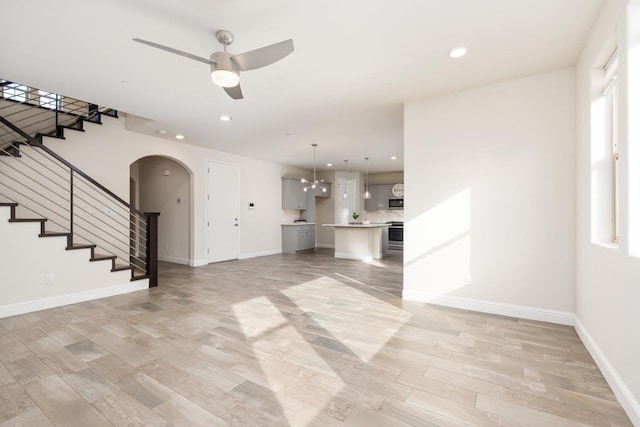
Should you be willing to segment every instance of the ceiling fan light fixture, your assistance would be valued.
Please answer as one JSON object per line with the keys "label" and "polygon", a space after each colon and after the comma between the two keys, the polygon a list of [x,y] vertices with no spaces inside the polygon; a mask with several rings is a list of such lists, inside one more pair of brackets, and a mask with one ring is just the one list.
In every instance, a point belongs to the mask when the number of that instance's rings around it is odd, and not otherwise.
{"label": "ceiling fan light fixture", "polygon": [[232,71],[223,69],[217,69],[211,73],[212,79],[215,84],[221,87],[226,88],[234,87],[238,85],[239,81],[239,75]]}
{"label": "ceiling fan light fixture", "polygon": [[227,52],[227,48],[233,41],[234,37],[232,33],[226,30],[218,30],[215,37],[223,46],[223,51],[212,53],[208,59],[187,52],[146,40],[135,38],[131,39],[139,43],[202,63],[210,66],[212,79],[215,84],[222,87],[227,94],[234,100],[243,99],[243,95],[239,82],[240,71],[247,71],[267,66],[284,58],[294,51],[294,47],[292,39],[287,40],[239,54],[234,54]]}
{"label": "ceiling fan light fixture", "polygon": [[225,51],[223,52],[214,52],[211,56],[211,74],[213,82],[217,85],[224,88],[229,88],[237,86],[239,82],[239,68],[231,58],[231,53]]}

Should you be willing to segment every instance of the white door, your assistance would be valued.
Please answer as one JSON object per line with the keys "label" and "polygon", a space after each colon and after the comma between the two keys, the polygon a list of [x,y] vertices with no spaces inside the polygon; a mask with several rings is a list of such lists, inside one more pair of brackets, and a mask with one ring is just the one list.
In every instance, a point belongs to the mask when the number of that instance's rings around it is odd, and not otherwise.
{"label": "white door", "polygon": [[240,196],[240,180],[239,167],[233,164],[211,161],[208,164],[208,198],[207,203],[208,217],[207,240],[208,244],[207,263],[236,259],[239,257],[239,218]]}
{"label": "white door", "polygon": [[[358,195],[356,192],[356,181],[353,179],[338,178],[338,193],[334,196],[338,199],[337,208],[337,212],[336,216],[338,224],[346,224],[353,220],[351,216],[353,212],[357,212],[357,200]],[[342,197],[346,188],[347,198]]]}

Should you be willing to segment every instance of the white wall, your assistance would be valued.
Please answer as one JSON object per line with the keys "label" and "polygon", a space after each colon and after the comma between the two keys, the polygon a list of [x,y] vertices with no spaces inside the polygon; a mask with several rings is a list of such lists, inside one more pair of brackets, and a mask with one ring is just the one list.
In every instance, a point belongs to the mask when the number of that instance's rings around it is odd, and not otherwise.
{"label": "white wall", "polygon": [[[69,131],[65,133],[66,140],[47,139],[46,144],[59,154],[113,191],[125,200],[129,200],[129,187],[130,165],[138,159],[149,156],[162,156],[174,159],[189,169],[194,174],[191,185],[192,219],[190,262],[193,266],[206,264],[206,203],[207,181],[206,169],[208,160],[217,160],[239,165],[241,177],[240,246],[240,257],[281,252],[280,220],[281,216],[281,178],[284,168],[279,165],[199,147],[179,142],[126,131],[124,118],[116,119],[105,117],[102,125],[85,124],[86,132],[80,133]],[[256,204],[255,210],[248,210],[247,205],[250,200]]]}
{"label": "white wall", "polygon": [[[577,201],[576,328],[635,425],[640,425],[640,371],[637,364],[640,359],[640,313],[638,309],[640,298],[640,260],[633,250],[634,239],[639,240],[640,212],[636,209],[640,192],[640,137],[639,109],[640,95],[640,1],[611,0],[605,3],[577,64],[577,165],[576,169]],[[601,68],[617,43],[620,63],[619,76],[619,90],[623,94],[620,106],[620,185],[621,191],[620,236],[618,245],[602,244],[601,239],[591,233],[593,217],[591,207],[595,200],[591,189],[593,164],[598,160],[592,157],[591,145],[596,141],[591,135],[592,124],[591,117],[592,104],[600,98],[602,91],[596,80]]]}
{"label": "white wall", "polygon": [[575,136],[574,69],[567,69],[412,102],[405,105],[405,194],[404,297],[412,300],[427,301],[485,311],[564,323],[573,323],[574,300],[575,236],[574,146]]}
{"label": "white wall", "polygon": [[[111,272],[111,261],[90,262],[90,249],[66,250],[66,237],[55,237],[39,238],[40,223],[9,223],[10,211],[9,207],[0,207],[0,234],[2,238],[0,245],[0,270],[2,274],[0,281],[0,318],[67,304],[148,288],[148,280],[130,281],[131,271]],[[52,275],[54,284],[45,285],[46,275]]]}

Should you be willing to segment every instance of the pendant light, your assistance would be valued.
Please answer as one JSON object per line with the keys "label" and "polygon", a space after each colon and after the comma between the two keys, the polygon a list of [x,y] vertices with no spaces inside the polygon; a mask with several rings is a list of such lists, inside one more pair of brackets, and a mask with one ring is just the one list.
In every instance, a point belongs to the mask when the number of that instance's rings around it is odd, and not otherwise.
{"label": "pendant light", "polygon": [[343,199],[347,199],[348,197],[346,181],[347,181],[346,173],[347,169],[347,164],[348,160],[344,160],[344,165],[345,163],[344,170],[344,192],[342,195]]}
{"label": "pendant light", "polygon": [[368,189],[368,162],[369,158],[365,156],[365,191],[362,197],[366,200],[371,199],[371,194]]}
{"label": "pendant light", "polygon": [[303,189],[306,193],[310,189],[314,190],[319,187],[323,193],[327,192],[326,186],[322,185],[325,179],[317,180],[316,175],[316,150],[317,144],[313,143],[315,144],[311,144],[313,148],[313,180],[311,182],[304,178],[300,179],[303,184],[306,184]]}

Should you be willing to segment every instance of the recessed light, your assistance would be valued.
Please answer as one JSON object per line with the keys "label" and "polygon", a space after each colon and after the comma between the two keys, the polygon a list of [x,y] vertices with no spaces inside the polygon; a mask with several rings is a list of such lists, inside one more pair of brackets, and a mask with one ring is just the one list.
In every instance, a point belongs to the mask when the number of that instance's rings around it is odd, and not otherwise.
{"label": "recessed light", "polygon": [[326,165],[327,167],[331,167],[334,165],[331,163],[327,163]]}
{"label": "recessed light", "polygon": [[397,158],[397,156],[391,156],[390,159],[392,160],[396,160]]}
{"label": "recessed light", "polygon": [[179,140],[183,140],[185,137],[185,136],[181,134],[177,134],[176,136],[175,134],[175,138]]}
{"label": "recessed light", "polygon": [[459,58],[467,54],[467,48],[463,46],[458,46],[460,47],[453,48],[449,53],[450,58],[455,58],[453,59]]}
{"label": "recessed light", "polygon": [[232,120],[232,117],[228,115],[220,115],[219,118],[221,121],[228,121]]}
{"label": "recessed light", "polygon": [[166,135],[167,133],[167,131],[163,129],[161,129],[156,132],[161,135]]}

